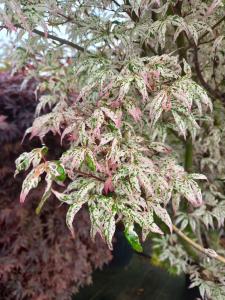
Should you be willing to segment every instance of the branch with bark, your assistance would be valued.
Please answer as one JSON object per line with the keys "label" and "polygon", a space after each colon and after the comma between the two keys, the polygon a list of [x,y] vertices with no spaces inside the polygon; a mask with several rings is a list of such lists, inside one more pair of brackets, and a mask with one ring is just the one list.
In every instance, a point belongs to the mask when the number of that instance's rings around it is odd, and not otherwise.
{"label": "branch with bark", "polygon": [[203,254],[209,257],[217,260],[225,264],[225,258],[217,253],[216,251],[212,249],[208,249],[204,248],[191,239],[186,235],[179,229],[174,225],[173,226],[173,230],[176,234],[190,245],[195,249],[202,253]]}
{"label": "branch with bark", "polygon": [[[76,44],[76,43],[70,41],[51,34],[47,32],[43,32],[43,31],[36,29],[32,29],[31,32],[40,36],[44,38],[47,38],[60,43],[62,45],[66,45],[71,47],[79,51],[83,52],[87,51],[88,52],[85,48],[81,46]],[[19,24],[13,24],[13,26],[19,29],[26,30],[24,27]],[[5,26],[1,26],[1,29],[7,29],[7,27]]]}

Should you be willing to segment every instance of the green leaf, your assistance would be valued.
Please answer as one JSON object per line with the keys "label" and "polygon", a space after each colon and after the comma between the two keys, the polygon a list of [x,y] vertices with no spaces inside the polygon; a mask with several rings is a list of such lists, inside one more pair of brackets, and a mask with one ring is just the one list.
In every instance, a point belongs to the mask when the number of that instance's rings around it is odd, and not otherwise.
{"label": "green leaf", "polygon": [[96,171],[96,167],[93,155],[91,152],[88,152],[86,156],[86,161],[88,168],[92,171]]}
{"label": "green leaf", "polygon": [[57,171],[59,174],[60,175],[56,176],[56,180],[61,182],[65,181],[66,177],[66,174],[64,169],[62,165],[58,162],[57,163]]}
{"label": "green leaf", "polygon": [[63,182],[66,178],[66,174],[63,166],[62,165],[59,161],[52,161],[54,162],[49,162],[48,167],[48,169],[53,179],[57,181]]}
{"label": "green leaf", "polygon": [[128,227],[127,227],[124,232],[126,238],[134,250],[138,252],[143,252],[143,249],[141,244],[139,240],[139,238],[137,234],[133,229],[133,225],[132,225]]}

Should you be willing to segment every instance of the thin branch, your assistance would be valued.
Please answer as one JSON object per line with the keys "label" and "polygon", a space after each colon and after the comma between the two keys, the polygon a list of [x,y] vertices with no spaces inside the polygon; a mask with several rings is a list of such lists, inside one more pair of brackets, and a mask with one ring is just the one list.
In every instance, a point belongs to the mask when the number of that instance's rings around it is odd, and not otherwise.
{"label": "thin branch", "polygon": [[[82,24],[77,20],[75,18],[75,17],[68,16],[63,14],[62,12],[58,12],[57,15],[64,18],[65,20],[74,24],[75,24],[80,27],[84,27],[86,26]],[[89,27],[90,29],[92,28],[90,27]]]}
{"label": "thin branch", "polygon": [[[134,10],[133,10],[128,9],[124,10],[131,19],[131,21],[132,19],[135,23],[139,21],[139,17],[134,11]],[[130,7],[130,3],[129,0],[125,0],[125,5],[129,5]]]}
{"label": "thin branch", "polygon": [[[190,45],[180,47],[169,53],[171,55],[176,53],[180,51],[181,50],[186,51],[194,47],[193,46],[192,44],[188,44]],[[215,38],[211,39],[210,40],[198,43],[198,46],[213,42],[214,40],[215,42]]]}
{"label": "thin branch", "polygon": [[[224,21],[225,21],[225,15],[219,20],[217,20],[219,21],[215,23],[212,27],[212,29],[214,29]],[[199,41],[205,37],[205,36],[209,34],[209,31],[206,31],[201,37],[200,35]]]}
{"label": "thin branch", "polygon": [[111,1],[115,4],[119,7],[120,7],[120,4],[115,0],[113,0]]}
{"label": "thin branch", "polygon": [[[202,74],[200,67],[198,56],[198,46],[193,43],[190,42],[190,39],[188,39],[190,44],[190,48],[193,48],[194,52],[194,61],[196,72],[197,75],[199,80],[202,85],[208,92],[211,96],[211,97],[215,99],[220,98],[224,98],[224,96],[218,90],[214,90],[205,80]],[[214,29],[218,26],[224,21],[225,21],[225,14],[221,19],[212,26],[212,29]],[[207,31],[200,37],[198,41],[200,42],[204,37],[208,35],[209,31]],[[198,44],[204,44],[204,42],[200,43]],[[207,42],[209,42],[208,40]]]}
{"label": "thin branch", "polygon": [[138,252],[134,250],[135,254],[137,254],[137,255],[149,260],[153,257],[152,256],[146,253],[142,252]]}
{"label": "thin branch", "polygon": [[198,43],[198,45],[202,45],[210,43],[215,41],[215,38],[212,38],[212,39],[202,42]]}
{"label": "thin branch", "polygon": [[203,247],[195,242],[187,236],[180,230],[174,225],[173,224],[173,229],[176,234],[181,238],[187,242],[189,244],[195,249],[207,256],[225,264],[225,258],[214,251],[215,250],[209,249],[203,248]]}
{"label": "thin branch", "polygon": [[[155,55],[159,55],[158,54],[155,50],[150,44],[151,43],[146,43],[146,47]],[[145,46],[145,44],[142,45]]]}
{"label": "thin branch", "polygon": [[[210,33],[210,31],[206,31],[204,34],[199,37],[198,41],[198,43],[199,41],[198,46],[212,42],[215,40],[214,38],[207,41],[199,42]],[[173,54],[181,49],[184,49],[182,50],[186,51],[192,48],[193,48],[193,44],[192,43],[190,44],[189,45],[185,47],[181,47],[177,49],[172,52]],[[224,21],[225,21],[225,14],[221,19],[212,26],[212,29],[215,29],[218,25]]]}
{"label": "thin branch", "polygon": [[67,45],[79,51],[84,52],[85,52],[85,49],[82,47],[72,42],[67,40],[53,35],[48,33],[46,34],[43,32],[39,30],[35,29],[33,29],[32,32],[40,36],[49,38],[55,41],[57,41],[61,43],[62,44]]}
{"label": "thin branch", "polygon": [[[218,98],[224,98],[224,97],[222,93],[218,91],[213,89],[207,82],[204,78],[202,74],[198,57],[198,45],[195,44],[187,34],[186,31],[184,34],[186,37],[189,43],[189,48],[193,48],[193,52],[194,56],[193,58],[195,67],[196,74],[201,84],[210,95],[212,98],[216,100]],[[219,22],[218,22],[213,26],[215,28],[217,25],[218,27]],[[222,19],[225,19],[225,17],[220,20],[220,24],[222,21]]]}
{"label": "thin branch", "polygon": [[74,170],[76,173],[81,175],[85,177],[93,178],[99,181],[104,182],[105,182],[105,180],[101,178],[90,173],[83,172],[78,170]]}
{"label": "thin branch", "polygon": [[213,89],[205,80],[203,76],[201,71],[199,62],[198,57],[198,47],[195,45],[193,45],[194,51],[194,61],[196,72],[197,75],[199,80],[202,85],[208,92],[211,96],[211,97],[215,99],[220,98],[222,97],[221,93]]}
{"label": "thin branch", "polygon": [[[53,35],[47,32],[46,33],[37,29],[32,29],[34,30],[30,31],[42,37],[51,39],[52,40],[56,41],[63,45],[67,45],[79,51],[84,52],[86,51],[85,48],[82,47],[72,42],[67,40]],[[21,29],[26,30],[25,28],[18,24],[13,24],[14,27]],[[5,26],[1,26],[1,29],[5,28],[6,29],[8,28]]]}

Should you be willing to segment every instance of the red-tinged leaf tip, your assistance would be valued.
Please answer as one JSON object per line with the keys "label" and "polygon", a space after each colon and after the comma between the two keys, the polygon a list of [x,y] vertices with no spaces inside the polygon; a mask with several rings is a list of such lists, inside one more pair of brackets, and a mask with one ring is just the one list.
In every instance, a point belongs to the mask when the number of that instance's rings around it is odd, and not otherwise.
{"label": "red-tinged leaf tip", "polygon": [[104,193],[107,194],[110,192],[113,192],[114,190],[113,184],[112,181],[112,177],[108,177],[104,184]]}
{"label": "red-tinged leaf tip", "polygon": [[150,228],[151,232],[161,234],[159,235],[164,235],[164,234],[160,228],[154,223],[152,224],[151,224]]}
{"label": "red-tinged leaf tip", "polygon": [[45,22],[44,25],[44,34],[45,38],[48,38],[49,33],[48,32],[48,28]]}
{"label": "red-tinged leaf tip", "polygon": [[4,25],[5,23],[5,25],[9,30],[17,32],[15,31],[17,31],[15,26],[13,25],[14,24],[9,21],[9,20],[5,20]]}
{"label": "red-tinged leaf tip", "polygon": [[111,107],[114,108],[119,108],[121,105],[121,101],[122,100],[118,99],[112,102],[111,103]]}
{"label": "red-tinged leaf tip", "polygon": [[135,107],[131,109],[130,108],[129,112],[131,116],[132,116],[136,123],[137,122],[140,120],[140,119],[142,115],[142,114],[141,110],[137,107]]}
{"label": "red-tinged leaf tip", "polygon": [[115,121],[115,124],[117,128],[120,128],[122,124],[122,112]]}
{"label": "red-tinged leaf tip", "polygon": [[163,100],[162,105],[163,110],[168,111],[170,111],[172,107],[172,105],[170,97],[168,95],[167,97],[165,96]]}
{"label": "red-tinged leaf tip", "polygon": [[204,202],[200,199],[195,200],[197,199],[195,199],[192,203],[193,207],[196,207],[194,208],[200,207],[203,203]]}
{"label": "red-tinged leaf tip", "polygon": [[21,193],[20,196],[20,202],[22,205],[25,201],[26,195],[25,193]]}

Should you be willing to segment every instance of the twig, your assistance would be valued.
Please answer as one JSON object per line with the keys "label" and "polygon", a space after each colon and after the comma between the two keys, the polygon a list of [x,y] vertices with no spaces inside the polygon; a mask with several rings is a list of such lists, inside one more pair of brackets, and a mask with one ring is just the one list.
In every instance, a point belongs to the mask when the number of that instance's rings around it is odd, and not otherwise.
{"label": "twig", "polygon": [[[128,14],[127,15],[131,18],[131,20],[135,22],[135,23],[139,21],[139,17],[134,11],[134,10],[129,9],[125,9],[124,12]],[[125,0],[124,4],[125,2],[125,6],[126,5],[130,6],[130,4],[129,0]]]}
{"label": "twig", "polygon": [[78,170],[74,170],[76,173],[81,175],[85,177],[93,178],[99,181],[104,182],[105,182],[105,180],[101,178],[90,173],[83,172]]}
{"label": "twig", "polygon": [[[212,27],[212,29],[215,29],[219,24],[220,26],[220,22],[221,24],[225,19],[225,15],[219,20],[217,20],[219,21],[215,23]],[[200,35],[199,41],[205,37],[207,34],[208,36],[209,31],[207,31],[203,34],[202,35],[201,37]]]}
{"label": "twig", "polygon": [[[198,42],[198,46],[208,43],[213,42],[215,39],[214,38],[207,41],[200,42],[202,39],[208,35],[210,31],[207,31],[199,37]],[[180,50],[180,49],[184,49],[184,51],[186,51],[192,48],[193,48],[193,44],[192,43],[190,44],[189,45],[185,47],[181,47],[172,52],[173,53],[174,53]],[[212,26],[212,29],[214,29],[221,23],[225,20],[225,14],[221,19]]]}
{"label": "twig", "polygon": [[[58,42],[62,44],[67,45],[79,51],[84,52],[85,52],[85,48],[82,47],[72,42],[67,40],[53,35],[48,33],[48,32],[46,33],[37,29],[34,29],[30,31],[42,37],[45,37]],[[14,27],[21,29],[26,30],[25,28],[18,24],[13,24]],[[7,29],[7,27],[5,26],[1,26],[1,30],[3,28]]]}
{"label": "twig", "polygon": [[61,38],[58,37],[48,33],[46,34],[43,32],[39,30],[35,29],[33,29],[32,32],[39,35],[40,36],[45,37],[46,35],[46,37],[59,42],[62,44],[68,45],[69,46],[79,51],[84,52],[85,50],[84,48],[72,42],[65,39]]}
{"label": "twig", "polygon": [[137,255],[149,260],[153,257],[152,256],[148,254],[147,253],[134,251],[136,253],[134,254],[138,254]]}
{"label": "twig", "polygon": [[203,248],[203,247],[195,242],[187,236],[180,230],[174,225],[173,226],[173,230],[178,236],[184,240],[194,248],[205,255],[206,255],[211,258],[216,259],[216,260],[221,262],[225,264],[225,258],[214,251],[215,250],[209,249]]}
{"label": "twig", "polygon": [[[184,34],[186,37],[189,43],[189,48],[193,48],[193,56],[194,54],[193,60],[195,67],[196,74],[201,84],[210,95],[213,99],[217,100],[219,98],[223,98],[223,94],[219,91],[213,89],[207,82],[204,78],[202,74],[198,57],[198,45],[195,44],[187,34],[186,31]],[[213,27],[214,28],[220,24],[225,17],[221,19],[219,23],[218,21]],[[203,36],[202,34],[201,39]]]}
{"label": "twig", "polygon": [[196,45],[193,45],[194,51],[194,61],[196,73],[199,80],[202,85],[214,99],[221,98],[223,98],[222,97],[221,93],[213,89],[205,80],[203,76],[201,71],[199,62],[198,57],[198,49]]}
{"label": "twig", "polygon": [[120,4],[115,0],[113,0],[111,1],[115,4],[119,7],[120,7]]}

